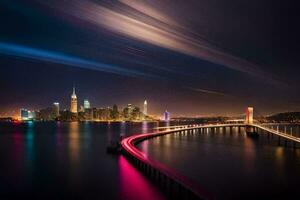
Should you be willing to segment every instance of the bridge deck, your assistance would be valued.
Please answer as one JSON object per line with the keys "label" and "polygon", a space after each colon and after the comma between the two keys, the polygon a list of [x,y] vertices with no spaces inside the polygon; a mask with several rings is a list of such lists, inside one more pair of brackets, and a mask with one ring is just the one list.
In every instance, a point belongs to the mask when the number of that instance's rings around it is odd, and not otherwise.
{"label": "bridge deck", "polygon": [[194,124],[192,125],[183,125],[175,126],[159,127],[155,128],[158,130],[167,129],[174,130],[178,129],[177,130],[183,129],[188,130],[199,128],[211,128],[230,127],[241,127],[250,126],[258,128],[284,138],[288,140],[290,140],[297,143],[300,143],[300,138],[292,135],[288,134],[272,129],[268,128],[258,124],[216,124],[202,125]]}
{"label": "bridge deck", "polygon": [[121,145],[125,153],[129,154],[136,159],[149,166],[153,169],[158,171],[162,174],[183,187],[201,199],[214,199],[212,195],[204,189],[197,183],[180,174],[174,170],[162,164],[157,161],[150,158],[145,154],[143,152],[136,148],[137,143],[147,139],[172,133],[179,131],[182,131],[197,128],[195,127],[191,128],[185,128],[169,130],[162,131],[158,132],[143,134],[136,135],[126,138],[121,141]]}
{"label": "bridge deck", "polygon": [[284,138],[290,140],[294,142],[300,143],[300,138],[295,136],[290,135],[276,130],[265,127],[257,124],[255,124],[251,125],[251,126],[262,129],[263,130],[264,130],[273,134]]}
{"label": "bridge deck", "polygon": [[268,128],[255,124],[248,125],[246,124],[212,124],[208,125],[200,125],[184,126],[180,126],[158,127],[163,128],[167,130],[165,130],[152,133],[140,134],[131,136],[122,140],[121,145],[124,153],[129,156],[136,161],[140,162],[161,174],[167,177],[171,180],[175,182],[202,199],[213,199],[213,196],[193,181],[175,171],[159,162],[150,158],[136,147],[137,144],[142,141],[148,139],[155,137],[177,132],[182,131],[190,130],[204,128],[210,128],[233,127],[241,127],[250,126],[264,130],[284,138],[295,142],[300,144],[300,138]]}

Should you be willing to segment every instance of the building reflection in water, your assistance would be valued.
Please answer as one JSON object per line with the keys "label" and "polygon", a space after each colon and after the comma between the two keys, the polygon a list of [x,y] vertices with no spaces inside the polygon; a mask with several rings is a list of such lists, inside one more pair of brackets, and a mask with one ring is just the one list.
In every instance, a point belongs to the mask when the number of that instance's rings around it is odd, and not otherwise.
{"label": "building reflection in water", "polygon": [[[148,156],[148,144],[149,144],[148,140],[146,140],[142,142],[141,145],[141,149],[145,154],[146,155]],[[148,133],[148,122],[142,122],[142,132],[143,134]]]}
{"label": "building reflection in water", "polygon": [[33,170],[32,167],[33,167],[34,155],[34,123],[30,121],[27,125],[27,129],[25,137],[25,144],[26,154],[25,161],[28,168],[29,169]]}
{"label": "building reflection in water", "polygon": [[24,143],[23,141],[24,139],[20,129],[24,125],[18,123],[14,124],[14,130],[12,134],[12,141],[13,143],[11,152],[12,154],[11,158],[12,158],[11,170],[13,178],[14,177],[18,177],[22,170],[23,163],[24,147]]}
{"label": "building reflection in water", "polygon": [[108,121],[106,128],[108,129],[106,130],[107,136],[107,144],[109,144],[109,145],[113,143],[114,141],[113,133],[112,128],[112,124],[109,122]]}
{"label": "building reflection in water", "polygon": [[143,133],[148,133],[149,129],[148,125],[149,127],[149,125],[147,121],[143,121],[142,124],[142,133],[145,134]]}
{"label": "building reflection in water", "polygon": [[63,145],[62,129],[62,127],[61,122],[56,122],[56,124],[55,129],[56,127],[55,133],[56,131],[55,137],[56,141],[56,145],[59,149],[60,151],[61,149],[61,148]]}
{"label": "building reflection in water", "polygon": [[132,164],[128,162],[124,156],[119,156],[118,160],[119,168],[119,199],[124,200],[151,200],[155,199],[156,200],[160,200],[164,199],[162,193],[151,184]]}
{"label": "building reflection in water", "polygon": [[76,164],[79,160],[79,152],[80,148],[79,139],[79,123],[77,122],[71,122],[69,126],[69,148],[70,158],[72,163],[70,164]]}
{"label": "building reflection in water", "polygon": [[120,125],[120,137],[122,137],[122,138],[126,136],[126,122],[122,121]]}
{"label": "building reflection in water", "polygon": [[249,138],[246,136],[244,136],[244,140],[245,142],[243,146],[244,148],[244,162],[245,168],[249,173],[253,172],[255,163],[253,162],[257,159],[255,158],[256,154],[256,148],[254,143],[253,138]]}
{"label": "building reflection in water", "polygon": [[84,130],[79,132],[83,133],[81,135],[82,138],[83,136],[83,143],[85,150],[89,149],[91,144],[91,131],[92,133],[91,127],[92,129],[91,124],[92,126],[91,122],[84,122],[84,127],[83,125]]}

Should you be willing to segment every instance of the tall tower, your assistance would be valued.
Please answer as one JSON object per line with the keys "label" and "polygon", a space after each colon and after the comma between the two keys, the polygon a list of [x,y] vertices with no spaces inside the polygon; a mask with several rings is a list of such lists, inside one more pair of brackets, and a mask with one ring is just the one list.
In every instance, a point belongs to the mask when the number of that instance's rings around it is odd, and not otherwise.
{"label": "tall tower", "polygon": [[86,98],[84,101],[84,109],[90,109],[90,103]]}
{"label": "tall tower", "polygon": [[55,117],[58,117],[59,115],[59,103],[58,102],[54,102],[53,105],[53,113]]}
{"label": "tall tower", "polygon": [[248,107],[246,111],[246,123],[249,124],[253,124],[253,107]]}
{"label": "tall tower", "polygon": [[166,110],[164,113],[164,118],[163,116],[164,121],[170,121],[170,113]]}
{"label": "tall tower", "polygon": [[147,115],[147,100],[144,101],[143,109],[143,113],[146,117]]}
{"label": "tall tower", "polygon": [[71,104],[70,111],[73,113],[77,113],[77,97],[75,93],[75,87],[73,87],[73,92],[71,96]]}

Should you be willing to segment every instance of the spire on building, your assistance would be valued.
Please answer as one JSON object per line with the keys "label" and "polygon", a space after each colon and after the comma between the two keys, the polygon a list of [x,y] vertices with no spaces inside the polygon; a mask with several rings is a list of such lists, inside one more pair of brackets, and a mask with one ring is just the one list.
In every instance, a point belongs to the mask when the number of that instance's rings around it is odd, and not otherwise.
{"label": "spire on building", "polygon": [[143,109],[143,113],[146,117],[148,115],[147,104],[147,100],[145,100],[144,103]]}
{"label": "spire on building", "polygon": [[71,102],[70,111],[73,113],[77,113],[78,112],[77,108],[78,110],[77,103],[77,97],[75,92],[75,88],[73,85],[73,92],[71,96]]}
{"label": "spire on building", "polygon": [[77,98],[76,95],[75,90],[75,86],[73,86],[73,92],[71,98]]}

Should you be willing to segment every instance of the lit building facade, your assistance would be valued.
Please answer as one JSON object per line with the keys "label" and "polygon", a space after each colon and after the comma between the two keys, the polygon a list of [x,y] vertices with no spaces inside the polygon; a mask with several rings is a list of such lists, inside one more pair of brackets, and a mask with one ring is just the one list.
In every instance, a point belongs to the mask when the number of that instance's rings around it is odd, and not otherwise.
{"label": "lit building facade", "polygon": [[25,120],[32,120],[36,119],[36,113],[35,111],[31,111],[27,109],[22,109],[20,110],[20,114],[21,120],[27,121]]}
{"label": "lit building facade", "polygon": [[53,105],[53,111],[54,117],[58,117],[59,115],[59,111],[60,111],[59,107],[59,103],[58,102],[54,102]]}
{"label": "lit building facade", "polygon": [[165,110],[163,120],[166,121],[170,121],[170,114],[167,110],[166,112]]}
{"label": "lit building facade", "polygon": [[26,109],[21,109],[20,112],[20,116],[22,120],[28,120],[29,118],[29,111]]}
{"label": "lit building facade", "polygon": [[77,103],[77,97],[75,91],[75,87],[73,87],[73,92],[71,96],[71,102],[70,111],[73,113],[77,113],[78,112],[77,108],[78,110]]}
{"label": "lit building facade", "polygon": [[90,109],[91,107],[90,108],[90,103],[86,98],[84,101],[84,109]]}
{"label": "lit building facade", "polygon": [[144,116],[147,116],[148,114],[147,104],[147,100],[145,100],[144,103],[143,108],[143,112]]}
{"label": "lit building facade", "polygon": [[34,111],[28,111],[28,118],[29,120],[33,120],[36,119],[36,112]]}

